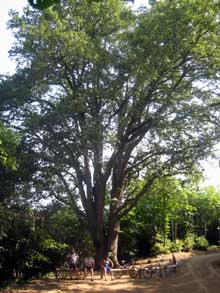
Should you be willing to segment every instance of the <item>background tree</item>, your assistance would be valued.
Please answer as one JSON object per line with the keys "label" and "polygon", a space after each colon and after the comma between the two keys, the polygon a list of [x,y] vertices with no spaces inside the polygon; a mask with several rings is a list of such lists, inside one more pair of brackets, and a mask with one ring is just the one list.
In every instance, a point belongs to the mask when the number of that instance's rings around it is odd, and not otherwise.
{"label": "background tree", "polygon": [[15,151],[19,141],[19,137],[8,128],[3,125],[3,123],[0,123],[0,163],[4,166],[9,168],[15,170],[16,168]]}
{"label": "background tree", "polygon": [[[60,0],[28,0],[29,4],[33,7],[37,9],[44,10],[42,9],[47,9],[47,8],[60,3]],[[130,2],[134,3],[134,0],[123,0],[126,2]],[[97,2],[102,0],[90,0],[88,1],[92,1]]]}
{"label": "background tree", "polygon": [[[189,204],[192,191],[189,186],[184,188],[182,181],[174,178],[167,178],[163,177],[156,179],[149,190],[138,203],[136,207],[130,212],[127,217],[123,218],[121,226],[121,235],[120,246],[125,247],[131,251],[135,248],[139,257],[144,257],[155,252],[155,245],[160,245],[162,251],[163,248],[167,252],[171,247],[172,241],[174,243],[180,239],[185,239],[189,233],[193,233],[194,223],[193,218],[196,207]],[[128,247],[123,244],[126,240],[124,234],[132,239],[126,242],[134,246]],[[124,247],[122,251],[127,251]]]}
{"label": "background tree", "polygon": [[[136,15],[119,0],[94,1],[60,1],[60,5],[42,12],[27,9],[22,17],[13,12],[9,27],[13,29],[17,41],[10,52],[18,61],[17,74],[2,80],[0,90],[8,102],[4,116],[9,122],[14,124],[23,134],[26,147],[35,152],[35,157],[38,161],[38,169],[30,185],[30,191],[43,198],[54,198],[71,206],[78,216],[87,219],[88,225],[95,247],[98,261],[110,249],[113,253],[116,261],[120,220],[136,205],[138,201],[149,189],[156,178],[190,171],[198,160],[208,155],[219,137],[219,116],[216,112],[218,104],[218,87],[220,54],[218,22],[219,5],[213,1],[162,1],[154,4],[152,8]],[[143,179],[143,184],[133,187],[136,179]]]}
{"label": "background tree", "polygon": [[209,240],[213,245],[213,239],[216,245],[217,228],[219,224],[220,212],[220,197],[219,190],[213,187],[207,187],[203,189],[196,192],[190,199],[190,204],[195,207],[194,220],[194,232],[199,236],[203,236]]}
{"label": "background tree", "polygon": [[[122,220],[121,227],[121,237],[120,242],[123,249],[119,250],[120,256],[129,255],[129,251],[135,251],[139,257],[145,257],[150,254],[167,253],[172,249],[178,251],[184,250],[187,251],[194,248],[203,249],[207,247],[203,245],[203,240],[211,244],[217,245],[219,240],[219,233],[218,228],[219,224],[220,208],[219,202],[220,198],[219,190],[212,187],[200,188],[196,179],[192,176],[190,182],[183,180],[172,178],[162,178],[155,180],[147,194],[140,200],[135,208]],[[165,201],[165,210],[164,207],[164,199]]]}
{"label": "background tree", "polygon": [[59,0],[28,0],[29,4],[33,7],[41,10],[43,9],[47,9],[47,8],[59,3],[61,1]]}

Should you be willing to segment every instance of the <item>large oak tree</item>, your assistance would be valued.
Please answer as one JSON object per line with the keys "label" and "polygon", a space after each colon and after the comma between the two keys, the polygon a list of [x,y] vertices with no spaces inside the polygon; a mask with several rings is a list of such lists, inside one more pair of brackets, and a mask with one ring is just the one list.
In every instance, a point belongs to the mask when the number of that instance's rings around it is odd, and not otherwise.
{"label": "large oak tree", "polygon": [[[0,92],[4,99],[3,113],[5,121],[8,121],[23,133],[23,140],[27,147],[34,151],[39,163],[38,171],[30,184],[30,189],[36,197],[54,198],[72,206],[80,217],[85,217],[95,245],[97,261],[109,250],[117,257],[118,238],[120,231],[120,220],[137,202],[142,195],[146,193],[155,179],[162,175],[172,175],[190,171],[194,164],[209,154],[219,137],[219,113],[217,113],[219,88],[220,40],[219,18],[220,6],[218,1],[188,0],[158,1],[151,8],[134,13],[120,0],[90,1],[64,0],[58,6],[42,11],[26,9],[22,17],[13,12],[9,27],[14,30],[16,41],[10,52],[17,59],[17,71],[15,75],[2,79]],[[136,184],[138,178],[144,179],[144,184]]]}

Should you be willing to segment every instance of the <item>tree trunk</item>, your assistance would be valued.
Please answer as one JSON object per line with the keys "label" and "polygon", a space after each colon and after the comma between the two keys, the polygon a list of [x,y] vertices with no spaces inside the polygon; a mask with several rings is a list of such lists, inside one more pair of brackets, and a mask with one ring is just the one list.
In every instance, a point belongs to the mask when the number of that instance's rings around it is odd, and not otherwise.
{"label": "tree trunk", "polygon": [[97,180],[98,183],[97,183],[93,189],[93,196],[94,200],[89,206],[87,205],[88,209],[87,210],[87,216],[88,226],[93,242],[95,250],[95,259],[96,265],[98,268],[105,255],[106,251],[106,247],[107,245],[104,228],[104,207],[105,189],[105,185],[102,184],[101,180]]}
{"label": "tree trunk", "polygon": [[176,220],[175,225],[175,241],[177,238],[177,232],[178,224]]}
{"label": "tree trunk", "polygon": [[172,237],[171,237],[173,242],[176,242],[177,238],[177,222],[173,220],[171,220],[171,233]]}
{"label": "tree trunk", "polygon": [[98,224],[97,219],[94,218],[89,220],[88,226],[95,250],[95,258],[96,268],[99,268],[100,264],[104,257],[106,253],[106,240],[104,232],[104,219],[100,220]]}
{"label": "tree trunk", "polygon": [[175,233],[174,222],[175,221],[171,220],[171,237],[172,241],[173,241],[177,240],[175,238]]}
{"label": "tree trunk", "polygon": [[205,219],[204,226],[204,236],[206,239],[207,233],[207,224]]}
{"label": "tree trunk", "polygon": [[103,237],[99,237],[101,238],[97,241],[97,240],[94,241],[95,253],[95,259],[96,267],[99,268],[100,268],[100,264],[102,261],[104,257],[106,249],[106,241],[105,241],[103,233],[102,232]]}
{"label": "tree trunk", "polygon": [[119,264],[117,255],[118,253],[118,244],[120,228],[120,222],[118,221],[114,222],[116,221],[112,220],[109,227],[109,232],[108,245],[108,249],[111,254],[112,260],[115,266],[117,267],[121,264]]}

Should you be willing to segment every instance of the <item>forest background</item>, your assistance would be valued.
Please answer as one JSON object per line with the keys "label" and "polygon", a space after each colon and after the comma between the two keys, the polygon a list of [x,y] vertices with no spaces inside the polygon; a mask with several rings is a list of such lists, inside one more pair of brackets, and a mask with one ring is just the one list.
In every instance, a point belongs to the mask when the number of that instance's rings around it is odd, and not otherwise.
{"label": "forest background", "polygon": [[[108,184],[104,187],[94,183],[91,187],[88,179],[82,178],[81,170],[73,158],[68,170],[66,163],[66,148],[59,152],[66,137],[54,136],[51,124],[65,126],[55,117],[57,112],[65,117],[67,108],[60,112],[62,103],[55,103],[51,108],[50,100],[43,100],[48,87],[55,82],[53,73],[45,71],[44,64],[51,65],[52,70],[56,67],[53,62],[59,57],[46,50],[46,46],[42,45],[42,51],[35,52],[33,43],[43,41],[43,35],[35,27],[47,26],[48,20],[57,22],[57,16],[43,11],[44,19],[38,18],[41,12],[35,11],[21,19],[14,13],[10,26],[15,30],[18,43],[13,47],[11,52],[17,59],[18,66],[14,75],[1,77],[1,141],[0,148],[1,168],[0,243],[1,281],[6,282],[15,277],[27,278],[52,271],[63,262],[70,247],[74,246],[81,256],[88,250],[96,254],[101,242],[99,230],[93,239],[94,226],[88,227],[89,214],[93,211],[87,204],[77,206],[84,187],[80,190],[80,179],[87,187],[87,195],[100,192],[107,196],[103,199],[103,209],[99,215],[104,232],[103,249],[112,250],[119,259],[127,259],[172,251],[189,250],[193,248],[206,249],[209,244],[218,245],[220,240],[220,190],[215,187],[204,187],[202,175],[198,163],[210,155],[214,156],[213,147],[218,141],[218,88],[203,91],[199,85],[197,89],[205,107],[195,108],[192,118],[187,112],[188,94],[182,89],[186,87],[185,76],[178,75],[184,70],[183,64],[179,64],[179,71],[165,76],[175,84],[175,94],[180,81],[184,81],[180,96],[187,99],[183,109],[190,121],[184,124],[183,128],[190,136],[194,135],[190,123],[199,124],[206,110],[216,120],[204,121],[210,125],[209,131],[201,132],[198,142],[198,132],[194,137],[192,147],[200,141],[200,148],[189,151],[182,140],[178,150],[170,148],[170,141],[174,144],[179,141],[173,135],[176,116],[172,117],[174,125],[161,125],[155,120],[159,127],[167,128],[169,133],[157,132],[164,140],[164,147],[169,146],[169,151],[160,148],[152,126],[149,138],[154,139],[154,148],[158,148],[160,155],[148,151],[152,148],[145,141],[140,150],[135,148],[139,142],[143,142],[146,130],[139,132],[145,121],[149,123],[146,113],[142,113],[139,107],[146,107],[140,95],[140,90],[145,91],[157,81],[160,86],[154,92],[157,102],[147,114],[161,114],[160,102],[161,97],[166,97],[164,101],[169,102],[170,84],[158,79],[156,67],[153,79],[141,80],[147,69],[140,67],[140,62],[149,62],[145,59],[139,60],[133,55],[128,56],[138,68],[123,68],[123,75],[129,74],[138,81],[140,89],[131,87],[129,94],[132,98],[132,120],[123,121],[121,114],[125,115],[123,106],[126,99],[123,92],[121,100],[109,102],[110,116],[106,113],[105,119],[112,123],[107,142],[109,149],[118,144],[113,130],[119,126],[117,135],[121,140],[121,145],[116,150],[126,147],[122,143],[126,133],[124,126],[127,122],[133,131],[129,135],[129,146],[133,138],[134,148],[123,154],[117,153],[117,159],[108,173],[112,175],[112,187]],[[133,81],[122,80],[120,84],[114,84],[113,67],[122,66],[107,45],[105,52],[99,51],[101,59],[94,60],[82,43],[89,41],[82,36],[79,48],[68,41],[68,34],[65,42],[76,56],[67,62],[75,62],[75,58],[87,58],[92,62],[106,62],[97,64],[106,70],[109,76],[88,70],[83,83],[87,83],[84,93],[88,96],[97,98],[97,93],[88,93],[88,82],[96,84],[94,77],[106,81],[106,88],[113,86],[114,91],[119,87],[130,86]],[[191,44],[194,60],[184,64],[195,79],[209,82],[218,79],[218,66],[213,66],[213,59],[217,65],[218,53],[211,51],[201,33],[201,43]],[[218,34],[214,31],[213,18],[213,6],[205,8],[211,14],[206,23],[200,22],[201,11],[194,12],[196,30],[191,33],[190,38],[202,28],[210,30],[209,40],[215,48]],[[92,136],[87,143],[89,152],[95,149],[96,159],[103,134],[99,129],[99,120],[96,125],[90,129],[91,133],[86,129],[84,134]],[[129,12],[124,19],[114,11],[110,24],[114,32],[120,33],[133,20]],[[84,136],[68,138],[72,153],[79,154],[80,149],[86,141]],[[146,44],[140,37],[144,31],[136,31],[135,44],[128,44],[132,54],[140,41],[140,55],[146,48]],[[139,29],[146,28],[144,22],[150,18],[161,21],[157,13],[151,15],[143,10],[140,18]],[[161,50],[160,62],[152,52],[152,65],[164,61],[164,68],[170,68],[170,64],[166,59],[169,53]],[[55,45],[50,36],[57,33],[56,37],[64,36],[64,31],[52,31],[44,41],[48,46]],[[179,11],[178,7],[159,7],[155,9],[168,9],[167,21]],[[111,233],[116,226],[118,235],[116,252],[112,246]],[[101,31],[100,40],[106,39],[107,44],[117,47],[113,39],[107,39],[108,31]],[[98,164],[93,166],[90,176],[95,176],[94,171],[107,182]],[[114,198],[121,201],[120,214],[114,208]],[[74,104],[75,110],[79,115],[77,122],[80,123],[82,106]],[[84,151],[84,172],[89,171],[89,162],[85,161],[91,156],[86,156]],[[133,155],[121,167],[119,158],[123,161],[135,149],[135,160]],[[161,155],[169,157],[165,167],[161,169]],[[162,39],[169,42],[165,33],[161,29],[164,23],[159,29]],[[120,11],[118,1],[112,1],[113,8]],[[191,39],[182,44],[187,52]],[[63,82],[63,73],[56,68],[58,76]],[[47,94],[57,101],[52,89]],[[117,193],[118,187],[123,187],[123,196]],[[48,104],[49,108],[39,102],[39,97]],[[126,168],[126,172],[117,173],[120,167]],[[175,153],[175,162],[170,165],[170,160]],[[45,75],[51,84],[44,85]],[[95,135],[94,128],[98,133],[98,139],[94,140]],[[192,11],[190,6],[183,18]],[[128,208],[123,205],[126,199],[129,203]],[[194,83],[191,95],[195,98]],[[116,99],[117,95],[112,91],[110,95]],[[205,54],[199,54],[202,45]],[[172,39],[169,50],[175,45]],[[93,114],[94,109],[90,108],[89,116]],[[94,9],[94,17],[100,14]],[[186,28],[182,22],[182,34]],[[120,43],[126,41],[120,35]],[[171,103],[167,103],[167,109],[171,109]],[[129,177],[130,186],[125,186]],[[118,217],[117,223],[110,221]],[[91,28],[84,26],[88,33]],[[200,7],[204,14],[202,5],[198,0]],[[178,58],[183,58],[180,50]],[[57,154],[56,144],[60,146]],[[49,54],[53,56],[45,61]],[[137,119],[142,114],[142,121]],[[162,96],[156,92],[160,89]],[[71,173],[75,167],[76,174]],[[79,146],[75,147],[78,138]],[[68,76],[64,76],[68,84]],[[121,124],[115,125],[119,119]],[[96,10],[99,4],[94,4]],[[207,49],[210,53],[207,59]],[[121,107],[122,113],[117,112]],[[82,157],[78,162],[82,164]],[[87,17],[93,12],[89,11]],[[46,110],[48,117],[44,116]],[[83,70],[79,65],[78,70]],[[162,162],[166,161],[163,156]],[[109,228],[112,224],[113,230]]]}

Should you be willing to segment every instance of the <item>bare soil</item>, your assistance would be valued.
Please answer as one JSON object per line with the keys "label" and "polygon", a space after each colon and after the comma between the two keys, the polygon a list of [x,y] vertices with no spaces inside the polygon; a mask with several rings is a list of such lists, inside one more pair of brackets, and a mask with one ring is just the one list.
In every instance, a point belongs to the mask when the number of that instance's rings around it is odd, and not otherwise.
{"label": "bare soil", "polygon": [[[122,276],[120,279],[111,280],[105,281],[100,279],[100,275],[97,273],[93,282],[89,278],[86,280],[72,280],[68,279],[62,280],[57,280],[54,278],[37,280],[33,280],[23,286],[15,284],[9,289],[3,290],[4,293],[38,293],[40,292],[44,293],[77,292],[116,292],[120,293],[137,292],[147,292],[151,293],[155,292],[162,293],[172,293],[176,292],[181,293],[220,293],[220,252],[214,251],[200,254],[196,253],[179,253],[175,255],[180,264],[177,269],[176,273],[171,273],[165,278],[154,275],[149,279],[140,278],[136,279],[132,279],[127,275]],[[141,260],[137,263],[142,266],[146,265],[148,260]],[[170,256],[162,256],[164,260],[170,258]]]}

